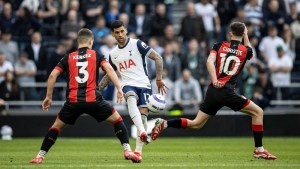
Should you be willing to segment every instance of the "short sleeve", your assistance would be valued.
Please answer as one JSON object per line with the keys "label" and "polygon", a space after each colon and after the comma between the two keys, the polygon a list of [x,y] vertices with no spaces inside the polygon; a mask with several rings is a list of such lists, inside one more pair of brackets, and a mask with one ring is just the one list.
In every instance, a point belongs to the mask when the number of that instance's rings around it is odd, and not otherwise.
{"label": "short sleeve", "polygon": [[219,49],[221,45],[221,43],[215,43],[210,51],[210,53],[212,53],[217,54]]}
{"label": "short sleeve", "polygon": [[250,47],[246,46],[247,50],[247,53],[246,57],[249,61],[253,56],[253,49]]}
{"label": "short sleeve", "polygon": [[65,54],[63,58],[62,58],[54,69],[58,70],[60,73],[64,72],[67,67],[68,61],[68,56],[66,53],[66,56]]}
{"label": "short sleeve", "polygon": [[151,48],[146,44],[142,41],[140,40],[138,40],[137,43],[137,47],[139,51],[142,55],[142,57],[147,57],[151,52]]}
{"label": "short sleeve", "polygon": [[107,63],[107,61],[105,57],[103,56],[105,55],[99,54],[99,53],[95,51],[96,53],[96,55],[99,60],[99,65],[101,68],[103,64],[106,63]]}
{"label": "short sleeve", "polygon": [[112,66],[115,71],[117,70],[117,69],[116,65],[112,62],[111,57],[109,54],[109,62],[111,66]]}

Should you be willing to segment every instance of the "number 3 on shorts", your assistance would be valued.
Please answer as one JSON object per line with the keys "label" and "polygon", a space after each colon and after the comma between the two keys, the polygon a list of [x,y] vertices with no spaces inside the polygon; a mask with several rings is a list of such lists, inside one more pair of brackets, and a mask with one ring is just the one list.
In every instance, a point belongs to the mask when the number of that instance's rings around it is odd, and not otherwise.
{"label": "number 3 on shorts", "polygon": [[88,65],[88,64],[87,60],[86,62],[76,62],[76,66],[79,67],[80,67],[79,70],[79,74],[83,74],[83,78],[79,77],[81,76],[76,76],[75,78],[78,83],[83,83],[87,82],[88,78],[89,78],[89,74],[87,70],[86,69]]}

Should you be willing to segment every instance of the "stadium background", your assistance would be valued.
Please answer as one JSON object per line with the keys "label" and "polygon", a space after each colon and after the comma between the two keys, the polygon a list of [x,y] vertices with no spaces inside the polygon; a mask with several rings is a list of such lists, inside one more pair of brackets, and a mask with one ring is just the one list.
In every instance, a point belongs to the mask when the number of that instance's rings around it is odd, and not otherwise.
{"label": "stadium background", "polygon": [[[64,54],[76,49],[76,33],[80,28],[85,27],[92,29],[95,37],[94,49],[102,53],[107,57],[110,49],[116,44],[110,34],[109,24],[116,18],[123,20],[128,28],[130,37],[143,39],[151,47],[163,56],[164,62],[166,81],[170,89],[167,96],[168,108],[165,112],[149,115],[149,120],[159,117],[170,118],[176,116],[193,118],[197,111],[198,104],[202,101],[209,79],[205,64],[210,48],[215,42],[226,40],[226,32],[231,21],[244,21],[248,27],[250,40],[255,49],[255,56],[245,67],[242,73],[236,90],[257,103],[265,109],[265,136],[300,136],[300,50],[300,2],[295,0],[211,0],[206,5],[206,0],[193,1],[175,0],[158,0],[154,1],[142,0],[120,1],[88,0],[0,0],[0,24],[1,30],[0,53],[0,101],[1,107],[0,126],[8,125],[13,128],[14,137],[42,137],[47,129],[51,125],[64,101],[64,93],[66,85],[62,76],[58,81],[53,97],[54,101],[53,106],[48,112],[42,112],[40,106],[45,94],[46,80],[50,72]],[[185,132],[181,130],[169,130],[163,136],[251,136],[250,118],[237,112],[224,108],[199,132]],[[99,125],[91,117],[84,116],[79,119],[77,125],[68,128],[63,132],[62,136],[90,137],[113,136],[110,125],[104,123]],[[270,65],[270,60],[277,58],[277,52],[283,51],[287,60],[279,62],[281,67],[285,67],[287,70],[282,80],[272,79],[276,72]],[[126,125],[130,129],[132,124],[124,104],[115,106],[125,119]],[[104,97],[114,103],[114,87],[111,85],[103,91]],[[148,61],[149,78],[155,78],[155,68],[153,62]],[[273,39],[268,37],[270,29],[276,29],[279,36]],[[183,88],[182,72],[185,72],[184,78],[189,79],[187,87]],[[265,86],[260,83],[265,77],[272,85]],[[136,5],[140,9],[135,11]]]}

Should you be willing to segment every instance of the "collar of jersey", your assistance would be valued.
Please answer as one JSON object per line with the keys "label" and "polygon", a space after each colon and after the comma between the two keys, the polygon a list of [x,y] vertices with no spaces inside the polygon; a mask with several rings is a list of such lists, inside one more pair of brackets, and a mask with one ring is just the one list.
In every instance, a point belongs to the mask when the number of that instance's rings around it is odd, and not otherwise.
{"label": "collar of jersey", "polygon": [[235,40],[231,40],[231,42],[238,43],[239,44],[243,42],[236,40]]}
{"label": "collar of jersey", "polygon": [[129,42],[130,40],[130,38],[128,36],[128,41],[126,43],[123,47],[120,47],[118,44],[118,48],[121,49],[125,48]]}

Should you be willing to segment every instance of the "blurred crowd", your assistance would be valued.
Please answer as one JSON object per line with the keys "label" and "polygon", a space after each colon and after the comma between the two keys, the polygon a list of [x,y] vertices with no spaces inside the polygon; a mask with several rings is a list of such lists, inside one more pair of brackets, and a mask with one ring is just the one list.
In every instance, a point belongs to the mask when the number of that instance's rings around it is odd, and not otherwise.
{"label": "blurred crowd", "polygon": [[[233,21],[244,22],[248,29],[249,37],[255,51],[253,59],[245,65],[236,89],[240,93],[253,100],[263,108],[268,107],[271,100],[283,100],[298,99],[299,95],[291,93],[299,92],[299,88],[289,88],[291,82],[300,82],[300,1],[294,0],[198,0],[192,1],[176,0],[130,0],[126,1],[122,0],[0,0],[0,24],[1,30],[0,53],[0,105],[9,100],[40,100],[44,98],[45,88],[23,87],[25,83],[45,82],[49,74],[64,54],[76,50],[76,38],[78,30],[83,27],[90,28],[94,34],[94,49],[101,53],[107,58],[110,50],[116,45],[116,41],[110,34],[110,25],[112,21],[118,19],[123,21],[129,32],[128,36],[132,38],[138,38],[144,41],[163,57],[164,67],[163,77],[169,89],[166,99],[175,103],[180,106],[194,106],[201,102],[210,80],[206,67],[206,60],[210,49],[215,42],[228,40],[228,26]],[[149,60],[147,65],[150,80],[155,78],[155,63]],[[112,94],[114,87],[110,84],[103,94],[106,99],[113,100]],[[64,100],[63,89],[57,88],[53,99]],[[178,6],[184,6],[183,10],[184,16],[179,18],[175,11],[175,5],[178,12]],[[153,92],[158,92],[153,82]],[[64,82],[64,78],[60,77],[57,81]]]}

